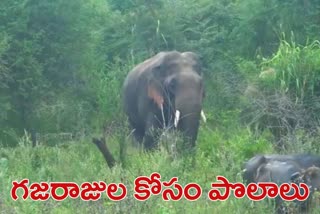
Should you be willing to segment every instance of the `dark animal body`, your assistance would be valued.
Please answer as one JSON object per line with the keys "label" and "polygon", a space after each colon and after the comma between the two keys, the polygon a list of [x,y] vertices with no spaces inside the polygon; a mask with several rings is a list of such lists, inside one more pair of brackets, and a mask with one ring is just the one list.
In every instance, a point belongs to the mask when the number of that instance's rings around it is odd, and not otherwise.
{"label": "dark animal body", "polygon": [[[246,163],[244,167],[243,178],[246,183],[270,182],[274,182],[280,185],[284,183],[305,183],[309,186],[310,194],[306,201],[300,201],[296,200],[295,202],[300,212],[306,212],[309,210],[312,199],[313,191],[320,189],[320,158],[319,156],[303,154],[297,154],[295,155],[257,155],[252,158]],[[276,208],[278,213],[287,213],[286,208],[283,204],[283,200],[278,196],[276,199]],[[288,193],[293,195],[293,192]]]}
{"label": "dark animal body", "polygon": [[172,51],[168,52],[161,52],[147,60],[137,65],[126,77],[123,87],[123,95],[124,109],[129,119],[129,123],[134,130],[133,134],[138,142],[144,142],[145,149],[149,150],[155,148],[160,133],[152,132],[162,128],[177,129],[182,132],[189,145],[194,146],[197,138],[199,125],[201,116],[205,117],[202,111],[202,106],[204,95],[204,89],[201,68],[199,60],[196,54],[192,52],[183,52]]}

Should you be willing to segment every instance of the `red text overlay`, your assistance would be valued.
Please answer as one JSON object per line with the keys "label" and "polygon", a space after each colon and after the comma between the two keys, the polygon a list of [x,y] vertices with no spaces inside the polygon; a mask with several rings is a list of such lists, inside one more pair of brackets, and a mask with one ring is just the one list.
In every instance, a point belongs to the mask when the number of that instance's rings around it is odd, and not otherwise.
{"label": "red text overlay", "polygon": [[[99,199],[102,194],[106,194],[109,199],[115,201],[120,201],[126,198],[128,190],[126,186],[122,183],[113,183],[107,184],[102,181],[89,183],[85,182],[80,185],[73,182],[48,182],[32,183],[29,186],[29,179],[24,179],[20,182],[12,181],[11,196],[14,201],[18,200],[17,192],[18,188],[23,190],[22,199],[25,200],[30,197],[33,200],[44,201],[49,199],[50,197],[58,201],[62,201],[68,197],[74,199],[79,197],[85,201],[95,201]],[[303,201],[307,199],[310,192],[308,186],[304,183],[297,184],[293,183],[284,183],[279,186],[273,182],[250,183],[247,186],[241,183],[232,183],[222,176],[217,176],[217,182],[211,184],[211,188],[206,196],[212,201],[224,201],[228,199],[232,193],[237,198],[242,198],[245,196],[254,201],[260,201],[267,197],[274,198],[278,196],[287,201],[291,201],[296,200]],[[160,195],[164,201],[177,201],[184,198],[190,201],[198,200],[202,195],[202,189],[200,185],[195,183],[189,183],[184,186],[178,183],[178,178],[174,177],[167,181],[161,181],[161,174],[154,172],[149,177],[144,176],[137,177],[134,181],[134,192],[133,196],[136,200],[143,201],[147,200],[153,195]],[[60,195],[56,192],[60,188]],[[223,193],[218,189],[224,189]]]}

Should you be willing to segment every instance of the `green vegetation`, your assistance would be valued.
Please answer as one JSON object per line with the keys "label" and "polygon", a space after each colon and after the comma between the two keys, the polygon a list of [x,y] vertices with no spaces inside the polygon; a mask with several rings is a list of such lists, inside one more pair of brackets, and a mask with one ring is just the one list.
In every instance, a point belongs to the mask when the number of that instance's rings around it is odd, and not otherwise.
{"label": "green vegetation", "polygon": [[[231,198],[224,202],[210,202],[206,196],[212,182],[216,182],[216,175],[223,175],[231,181],[242,181],[240,173],[243,162],[257,153],[319,153],[320,89],[320,4],[318,0],[242,0],[151,0],[79,0],[0,0],[0,213],[182,213],[242,213],[271,212],[272,206],[268,201],[253,202],[246,198],[240,199]],[[164,149],[150,154],[145,154],[132,146],[122,110],[121,99],[122,82],[128,72],[135,64],[160,51],[174,49],[181,51],[194,51],[201,56],[204,69],[206,93],[204,109],[208,118],[207,124],[201,124],[198,140],[195,165],[185,156],[174,157]],[[113,202],[104,198],[95,202],[84,202],[79,199],[68,199],[62,202],[51,200],[45,202],[23,201],[13,201],[10,196],[11,181],[29,178],[30,182],[71,181],[79,183],[87,181],[124,182],[129,190],[129,196],[123,202]],[[197,202],[190,202],[184,199],[178,202],[164,202],[160,196],[152,196],[147,202],[139,202],[132,197],[134,178],[143,175],[149,176],[153,172],[159,172],[165,181],[177,176],[180,184],[195,182],[201,185],[205,194]],[[112,170],[108,169],[102,156],[90,139],[103,133],[106,137],[106,141],[117,161],[117,166]],[[33,149],[31,137],[36,137],[39,145]]]}

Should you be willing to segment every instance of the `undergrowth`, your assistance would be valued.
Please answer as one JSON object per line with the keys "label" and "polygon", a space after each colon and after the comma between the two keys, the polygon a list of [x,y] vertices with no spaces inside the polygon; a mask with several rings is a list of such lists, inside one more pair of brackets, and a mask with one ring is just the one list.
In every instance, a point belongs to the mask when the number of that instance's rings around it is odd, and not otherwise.
{"label": "undergrowth", "polygon": [[[268,142],[266,136],[255,138],[244,128],[233,128],[233,134],[227,134],[218,128],[213,130],[207,125],[201,125],[194,162],[190,161],[191,157],[185,156],[174,157],[163,147],[158,151],[151,153],[144,153],[133,145],[130,139],[116,132],[105,139],[112,153],[117,158],[117,164],[111,171],[107,166],[101,154],[88,137],[78,142],[72,141],[58,144],[54,146],[40,145],[34,149],[27,135],[21,139],[18,148],[2,148],[0,155],[0,201],[1,213],[129,213],[255,213],[259,212],[268,213],[272,212],[272,203],[267,200],[260,202],[252,202],[246,197],[237,200],[232,194],[227,201],[210,201],[207,195],[211,187],[211,183],[217,181],[216,176],[220,175],[225,177],[231,182],[242,182],[241,171],[243,163],[255,153],[273,153],[272,144]],[[60,202],[50,199],[44,202],[19,199],[15,201],[11,199],[10,192],[12,185],[12,181],[20,181],[27,177],[30,183],[39,182],[51,182],[62,181],[75,182],[79,185],[84,182],[103,181],[107,183],[116,183],[123,182],[128,190],[127,198],[118,202],[110,201],[104,193],[98,201],[84,202],[80,198],[74,199],[69,198]],[[179,202],[169,201],[163,201],[160,195],[152,196],[146,201],[138,201],[133,196],[135,178],[142,175],[148,176],[155,171],[161,174],[161,181],[168,181],[173,177],[178,177],[178,183],[184,185],[193,181],[202,187],[202,195],[200,199],[192,202],[183,198]],[[121,139],[126,141],[125,166],[119,156],[119,147]],[[18,190],[18,196],[21,197],[22,191]]]}

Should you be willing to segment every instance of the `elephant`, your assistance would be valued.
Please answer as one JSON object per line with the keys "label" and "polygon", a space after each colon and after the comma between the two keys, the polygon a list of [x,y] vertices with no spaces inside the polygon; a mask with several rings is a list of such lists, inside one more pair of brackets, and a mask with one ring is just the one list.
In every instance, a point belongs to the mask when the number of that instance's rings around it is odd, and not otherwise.
{"label": "elephant", "polygon": [[320,167],[320,157],[316,155],[306,154],[290,154],[286,155],[272,154],[264,154],[266,155],[258,154],[260,155],[256,155],[249,160],[244,164],[243,177],[244,179],[247,183],[254,182],[254,178],[256,174],[258,167],[262,165],[271,161],[291,161],[296,163],[303,169],[309,168],[309,167],[313,166]]}
{"label": "elephant", "polygon": [[[314,192],[319,190],[320,186],[320,178],[319,157],[313,155],[301,154],[298,155],[258,155],[252,158],[247,162],[245,167],[243,176],[246,183],[273,182],[279,185],[286,183],[305,183],[308,185],[310,193],[307,199],[304,201],[293,200],[300,213],[309,211],[311,206],[312,200],[312,196]],[[287,213],[288,209],[284,204],[282,199],[278,195],[275,199],[277,213]],[[292,190],[289,195],[293,194]]]}
{"label": "elephant", "polygon": [[133,130],[134,138],[140,143],[144,144],[144,149],[148,151],[156,148],[160,133],[154,130],[164,129],[171,130],[178,130],[191,148],[195,148],[201,116],[205,122],[206,118],[202,109],[203,102],[205,95],[204,84],[199,57],[193,52],[179,52],[175,51],[164,51],[157,54],[137,65],[127,74],[123,86],[123,98],[124,110],[128,118],[129,124]]}

